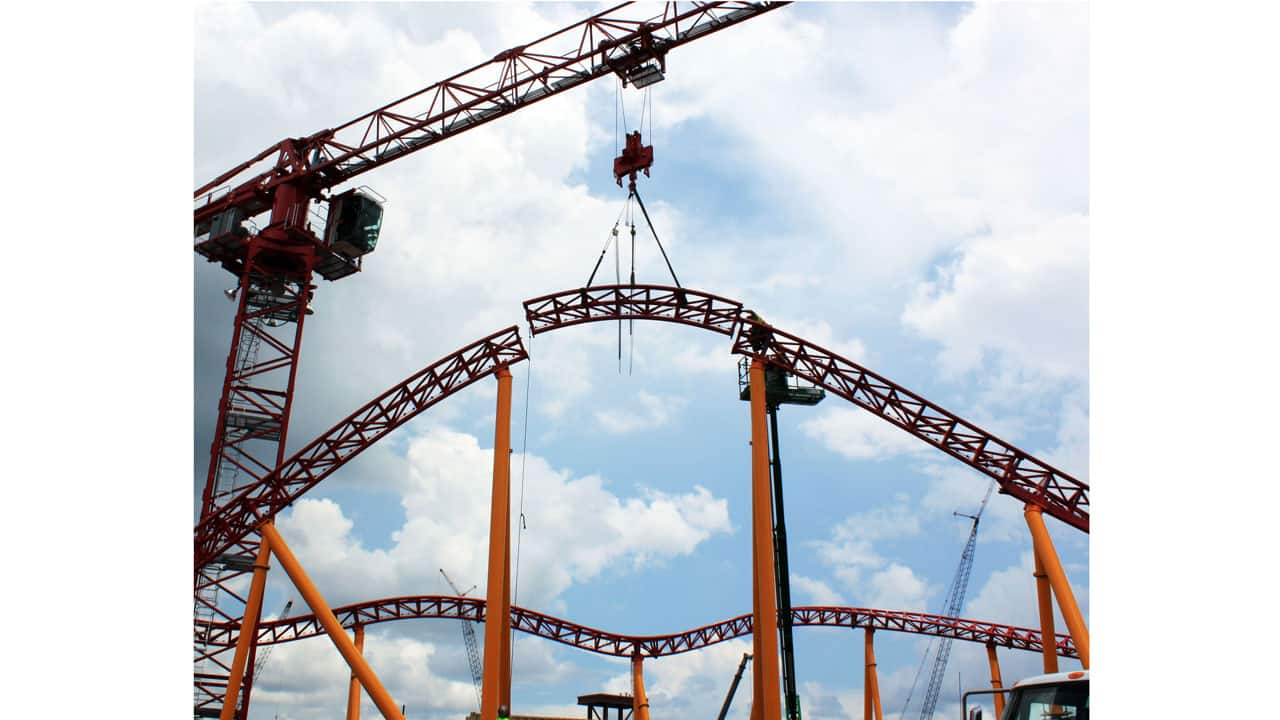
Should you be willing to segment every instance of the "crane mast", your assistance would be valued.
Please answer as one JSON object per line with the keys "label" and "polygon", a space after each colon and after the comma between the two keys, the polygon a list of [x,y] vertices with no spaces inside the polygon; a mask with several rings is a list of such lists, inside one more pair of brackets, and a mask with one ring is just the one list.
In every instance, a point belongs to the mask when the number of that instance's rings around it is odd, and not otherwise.
{"label": "crane mast", "polygon": [[[469,663],[477,698],[477,708],[481,705],[482,697],[483,665],[478,650],[474,629],[468,620],[461,619],[464,640],[467,650]],[[441,567],[441,573],[456,595],[463,598],[477,586],[473,586],[466,592],[462,592]]]}
{"label": "crane mast", "polygon": [[[304,323],[311,310],[315,274],[333,282],[361,271],[364,257],[374,249],[381,223],[381,204],[361,188],[333,194],[334,188],[364,173],[584,83],[611,74],[639,88],[664,79],[667,51],[787,4],[783,2],[667,2],[658,13],[625,2],[532,42],[499,52],[493,59],[387,104],[338,127],[280,141],[201,186],[193,193],[195,252],[233,274],[237,285],[226,294],[238,303],[201,506],[201,521],[233,501],[240,489],[262,479],[284,461]],[[241,622],[245,603],[234,587],[252,568],[261,540],[255,533],[195,570],[194,617],[195,717],[218,717],[229,678],[232,649],[213,642],[217,624]],[[254,668],[249,664],[236,717],[246,718]],[[262,213],[269,213],[261,229],[252,223]],[[318,212],[316,203],[326,203],[327,213]]]}
{"label": "crane mast", "polygon": [[[996,484],[992,483],[988,488],[976,515],[953,514],[971,519],[972,523],[969,535],[962,553],[960,562],[948,592],[943,614],[949,617],[958,617],[963,605],[972,568],[976,547],[976,537],[980,518]],[[940,638],[938,650],[931,673],[924,700],[921,707],[920,720],[931,720],[938,700],[951,648],[952,638]]]}

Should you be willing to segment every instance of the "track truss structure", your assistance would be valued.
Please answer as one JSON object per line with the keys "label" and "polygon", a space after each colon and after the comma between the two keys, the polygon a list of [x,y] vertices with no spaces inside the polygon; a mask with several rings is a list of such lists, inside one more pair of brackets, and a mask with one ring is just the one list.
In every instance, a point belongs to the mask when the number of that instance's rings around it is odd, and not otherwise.
{"label": "track truss structure", "polygon": [[579,324],[622,319],[656,320],[694,326],[732,337],[742,310],[742,303],[692,289],[654,285],[604,285],[564,291],[525,301],[524,306],[532,335]]}
{"label": "track truss structure", "polygon": [[[996,480],[1001,492],[1033,505],[1086,534],[1089,529],[1088,485],[862,366],[764,322],[739,301],[688,288],[633,284],[592,286],[545,295],[523,303],[532,336],[581,324],[622,320],[655,320],[701,328],[732,339],[731,353],[753,357],[805,379],[858,406]],[[195,530],[196,602],[231,556],[257,544],[256,529],[368,447],[445,398],[503,367],[528,359],[518,328],[513,326],[487,336],[434,363],[384,392],[270,471],[258,474],[203,516]],[[752,633],[750,614],[675,635],[645,637],[610,634],[529,610],[512,607],[513,628],[593,652],[628,657],[636,653],[654,657],[684,652]],[[794,607],[792,625],[883,629],[993,644],[1019,650],[1041,650],[1038,630],[926,614],[853,608]],[[482,621],[484,600],[443,596],[423,596],[374,601],[336,610],[346,627],[413,617],[445,617]],[[195,617],[198,663],[228,649],[243,621],[222,613]],[[316,619],[304,617],[261,623],[259,644],[283,642],[320,633]],[[212,698],[220,696],[225,678],[196,674],[197,690]],[[1069,636],[1058,636],[1055,643],[1059,656],[1078,657]]]}
{"label": "track truss structure", "polygon": [[[698,628],[666,635],[636,636],[606,632],[514,605],[511,609],[513,629],[583,650],[627,659],[638,653],[646,657],[661,657],[692,651],[753,633],[750,613]],[[1041,634],[1038,630],[981,621],[911,612],[861,608],[816,606],[792,608],[792,619],[795,626],[865,628],[942,637],[1026,651],[1042,652]],[[344,628],[403,620],[437,618],[484,622],[486,602],[481,598],[429,595],[380,599],[333,609]],[[314,614],[261,622],[258,631],[258,646],[283,643],[325,634]],[[237,624],[215,623],[210,626],[212,642],[234,644]],[[1078,658],[1069,635],[1057,635],[1054,644],[1059,657]]]}
{"label": "track truss structure", "polygon": [[[857,405],[971,467],[995,479],[1002,493],[1044,508],[1044,512],[1081,531],[1089,532],[1088,485],[886,378],[813,343],[764,323],[737,301],[693,290],[657,285],[616,285],[590,287],[543,296],[523,303],[533,335],[588,322],[638,319],[676,322],[735,337],[732,351],[783,369]],[[737,308],[737,317],[728,318],[730,308]]]}
{"label": "track truss structure", "polygon": [[833,352],[759,321],[744,317],[732,350],[736,353],[758,358],[824,388],[900,428],[967,465],[995,479],[1003,493],[1043,508],[1045,512],[1069,525],[1087,533],[1089,529],[1088,485],[1021,450],[905,388]]}
{"label": "track truss structure", "polygon": [[528,358],[516,327],[512,326],[483,338],[428,366],[381,394],[293,455],[276,469],[244,487],[236,496],[203,519],[195,530],[195,565],[198,570],[249,535],[259,526],[378,440],[445,398],[503,367]]}

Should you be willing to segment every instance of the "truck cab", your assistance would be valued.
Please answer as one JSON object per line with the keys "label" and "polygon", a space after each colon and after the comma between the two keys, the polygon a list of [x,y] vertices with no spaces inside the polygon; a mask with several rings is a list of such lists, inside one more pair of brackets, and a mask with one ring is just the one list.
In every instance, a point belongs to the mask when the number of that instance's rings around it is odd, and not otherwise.
{"label": "truck cab", "polygon": [[1015,683],[999,720],[1089,720],[1089,671],[1082,670],[1034,676]]}

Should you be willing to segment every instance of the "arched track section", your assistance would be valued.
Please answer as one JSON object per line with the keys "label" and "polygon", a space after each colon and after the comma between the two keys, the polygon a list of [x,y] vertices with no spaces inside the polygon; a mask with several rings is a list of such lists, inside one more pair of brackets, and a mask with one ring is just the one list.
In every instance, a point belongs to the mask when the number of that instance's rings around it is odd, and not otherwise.
{"label": "arched track section", "polygon": [[742,303],[688,289],[651,285],[589,287],[545,296],[524,302],[533,335],[587,322],[633,319],[663,320],[698,326],[731,336],[738,330],[732,352],[754,357],[795,374],[863,408],[996,480],[1002,493],[1042,507],[1046,513],[1082,531],[1089,532],[1088,485],[1042,461],[885,378],[823,348],[741,313]]}
{"label": "arched track section", "polygon": [[[638,651],[649,658],[678,654],[751,634],[753,621],[749,614],[675,634],[656,636],[628,636],[598,630],[512,605],[512,628],[591,652],[628,658]],[[794,626],[865,628],[921,634],[996,645],[1012,649],[1041,652],[1041,636],[1039,630],[921,613],[842,607],[799,607],[792,610]],[[484,599],[447,596],[412,596],[370,601],[333,610],[344,628],[400,620],[428,618],[464,619],[479,622],[484,621]],[[261,622],[258,645],[286,642],[324,634],[314,614]],[[213,644],[229,645],[235,642],[238,623],[217,623],[210,637]],[[1078,657],[1069,635],[1056,636],[1057,654],[1064,657]]]}
{"label": "arched track section", "polygon": [[473,343],[421,370],[376,398],[293,455],[279,467],[248,486],[197,525],[195,533],[195,568],[202,568],[255,530],[260,523],[272,517],[326,477],[379,439],[441,400],[482,378],[501,366],[509,365],[527,358],[517,327],[512,326]]}
{"label": "arched track section", "polygon": [[526,316],[533,335],[559,328],[585,323],[622,318],[667,321],[699,327],[732,337],[742,309],[742,303],[695,290],[660,286],[638,285],[634,286],[599,286],[565,291],[525,301]]}

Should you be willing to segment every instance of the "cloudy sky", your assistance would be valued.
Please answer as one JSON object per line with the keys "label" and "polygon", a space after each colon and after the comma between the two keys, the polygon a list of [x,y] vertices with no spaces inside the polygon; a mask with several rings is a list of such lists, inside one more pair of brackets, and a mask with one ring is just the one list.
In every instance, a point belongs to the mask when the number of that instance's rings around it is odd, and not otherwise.
{"label": "cloudy sky", "polygon": [[[666,80],[651,90],[655,168],[639,186],[682,284],[743,301],[772,323],[854,359],[1085,481],[1089,481],[1089,12],[1083,4],[817,4],[790,6],[671,52]],[[623,331],[621,372],[617,326],[591,325],[525,340],[533,361],[515,368],[512,475],[528,526],[519,536],[518,604],[600,629],[660,635],[750,612],[749,418],[736,393],[736,361],[723,338],[681,326],[639,324]],[[290,438],[299,447],[384,389],[472,340],[522,320],[522,299],[583,285],[626,198],[611,178],[618,88],[606,78],[449,140],[358,179],[389,199],[379,246],[359,276],[320,286],[306,332]],[[280,139],[330,127],[596,11],[596,5],[218,5],[195,10],[193,188]],[[814,408],[788,407],[779,413],[794,602],[939,612],[967,534],[967,521],[987,487],[981,476],[835,397]],[[483,594],[496,383],[487,380],[432,409],[344,468],[280,517],[277,524],[332,605],[403,594],[449,593],[437,567]],[[371,627],[366,645],[372,664],[411,718],[460,718],[475,702],[459,627],[455,621],[419,621]],[[984,518],[964,616],[1035,626],[1029,539],[1017,501],[996,495]],[[512,696],[517,712],[577,716],[576,694],[628,689],[627,665],[518,634]],[[345,697],[344,666],[326,639],[277,647],[254,693],[253,718],[300,718],[339,712]],[[194,265],[194,494],[203,483],[234,308],[221,294],[235,279],[197,257]],[[799,628],[795,650],[802,705],[810,717],[855,717],[862,713],[861,633]],[[714,716],[748,638],[645,665],[650,702],[657,717]],[[919,664],[923,639],[883,632],[876,642],[885,715],[896,719]],[[984,649],[956,643],[938,711],[954,716],[955,688],[986,685]],[[1089,608],[1089,537],[1048,520],[1086,616]],[[642,226],[635,251],[638,280],[667,283],[662,257]],[[1037,655],[1008,652],[1001,658],[1006,679],[1037,672]],[[269,583],[268,615],[295,596],[282,573]],[[633,126],[644,96],[626,89],[621,98]],[[747,717],[748,680],[730,716]]]}

